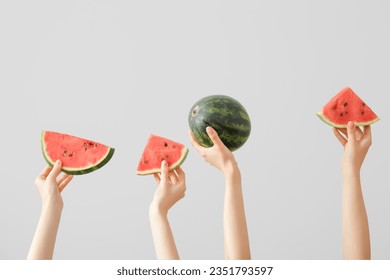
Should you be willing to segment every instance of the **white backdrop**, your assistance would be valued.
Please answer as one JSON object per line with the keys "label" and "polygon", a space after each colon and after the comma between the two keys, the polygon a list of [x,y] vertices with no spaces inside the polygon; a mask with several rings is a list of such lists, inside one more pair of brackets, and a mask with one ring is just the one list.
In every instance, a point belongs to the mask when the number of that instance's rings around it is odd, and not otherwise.
{"label": "white backdrop", "polygon": [[75,178],[63,193],[65,203],[55,251],[55,259],[155,259],[148,218],[148,208],[156,185],[152,177],[136,177],[135,170],[147,138],[151,132],[186,144],[191,150],[183,166],[187,175],[187,196],[171,210],[169,216],[180,255],[185,259],[223,259],[222,209],[223,205],[223,177],[217,170],[207,165],[189,144],[187,114],[195,101],[209,94],[226,94],[238,99],[246,108],[252,119],[252,133],[249,140],[235,155],[241,167],[252,255],[253,259],[341,259],[341,181],[340,162],[342,149],[329,127],[319,120],[315,113],[344,86],[350,85],[382,119],[373,126],[373,144],[363,166],[362,180],[370,227],[373,259],[390,259],[390,191],[387,173],[389,168],[389,103],[390,28],[389,1],[286,1],[200,1],[1,1],[0,6],[0,111],[2,155],[0,176],[0,259],[25,259],[40,214],[40,199],[33,182],[45,164],[40,148],[40,130],[54,130],[87,138],[116,147],[112,161],[99,171]]}

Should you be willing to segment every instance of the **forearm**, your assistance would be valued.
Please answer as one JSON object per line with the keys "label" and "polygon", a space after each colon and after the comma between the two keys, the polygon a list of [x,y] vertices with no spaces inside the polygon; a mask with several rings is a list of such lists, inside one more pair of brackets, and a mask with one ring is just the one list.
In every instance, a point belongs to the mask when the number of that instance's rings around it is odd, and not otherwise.
{"label": "forearm", "polygon": [[56,238],[61,216],[62,207],[43,206],[40,217],[33,239],[27,258],[28,259],[52,259],[55,245]]}
{"label": "forearm", "polygon": [[152,233],[155,250],[157,259],[179,259],[179,254],[178,254],[173,235],[167,216],[167,213],[163,213],[151,207],[149,211],[149,215]]}
{"label": "forearm", "polygon": [[370,248],[370,241],[368,221],[361,186],[359,170],[348,168],[343,168],[343,204],[342,208],[343,214],[343,254],[345,259],[371,259]]}
{"label": "forearm", "polygon": [[251,259],[248,233],[244,206],[240,172],[237,166],[235,164],[229,173],[225,173],[225,186],[224,209],[223,219],[224,223],[224,232],[225,254],[226,259]]}

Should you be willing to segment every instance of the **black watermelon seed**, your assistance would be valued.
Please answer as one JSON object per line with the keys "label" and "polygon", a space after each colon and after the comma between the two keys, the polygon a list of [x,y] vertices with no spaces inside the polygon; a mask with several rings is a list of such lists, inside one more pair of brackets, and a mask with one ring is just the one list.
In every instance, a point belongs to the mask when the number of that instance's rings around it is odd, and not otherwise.
{"label": "black watermelon seed", "polygon": [[165,147],[169,146],[168,145],[165,141],[164,146]]}
{"label": "black watermelon seed", "polygon": [[344,106],[345,108],[348,104],[346,101],[344,104]]}
{"label": "black watermelon seed", "polygon": [[334,105],[330,108],[333,110],[337,109],[337,105]]}
{"label": "black watermelon seed", "polygon": [[70,157],[71,157],[74,155],[72,154],[67,155]]}
{"label": "black watermelon seed", "polygon": [[362,102],[362,106],[365,106],[367,104],[363,103]]}
{"label": "black watermelon seed", "polygon": [[364,111],[361,111],[361,115],[364,115]]}
{"label": "black watermelon seed", "polygon": [[340,113],[341,118],[343,115],[343,113]]}

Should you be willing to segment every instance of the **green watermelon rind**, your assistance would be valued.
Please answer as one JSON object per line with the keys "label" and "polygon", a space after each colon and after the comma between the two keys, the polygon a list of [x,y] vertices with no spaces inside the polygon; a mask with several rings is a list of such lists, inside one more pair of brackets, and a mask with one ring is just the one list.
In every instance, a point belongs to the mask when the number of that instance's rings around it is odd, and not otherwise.
{"label": "green watermelon rind", "polygon": [[[189,150],[187,147],[183,147],[182,151],[181,156],[177,161],[169,166],[169,171],[171,171],[175,169],[181,165],[185,160],[188,154]],[[161,168],[157,168],[153,169],[142,171],[137,170],[136,173],[138,175],[148,175],[156,173],[161,173]]]}
{"label": "green watermelon rind", "polygon": [[[347,128],[347,124],[337,124],[331,121],[325,117],[322,111],[316,113],[319,118],[325,123],[333,127],[338,128]],[[372,124],[380,120],[379,116],[371,121],[367,122],[355,122],[355,126],[367,126]]]}
{"label": "green watermelon rind", "polygon": [[[102,157],[101,161],[94,165],[86,168],[63,168],[61,169],[64,173],[72,175],[82,175],[90,173],[99,169],[109,162],[114,154],[115,150],[114,148],[109,147],[108,151],[104,157]],[[46,153],[44,137],[45,131],[42,131],[41,136],[41,145],[44,158],[47,163],[52,167],[53,167],[55,162],[54,161],[50,159],[49,155]]]}
{"label": "green watermelon rind", "polygon": [[[191,132],[198,143],[202,146],[207,148],[213,146],[212,141],[207,134],[206,129],[209,126],[214,128],[222,141],[231,152],[235,151],[244,145],[250,136],[251,128],[251,122],[248,113],[242,104],[230,96],[222,95],[210,95],[201,99],[194,104],[191,109],[188,116],[188,121]],[[194,110],[198,110],[195,117],[193,115]]]}

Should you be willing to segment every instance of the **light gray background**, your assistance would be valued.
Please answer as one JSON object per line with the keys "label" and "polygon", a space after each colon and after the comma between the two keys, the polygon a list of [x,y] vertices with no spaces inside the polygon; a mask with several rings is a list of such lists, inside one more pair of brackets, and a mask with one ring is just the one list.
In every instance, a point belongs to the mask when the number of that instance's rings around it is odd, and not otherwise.
{"label": "light gray background", "polygon": [[209,94],[227,94],[240,100],[252,118],[253,129],[249,141],[235,155],[241,167],[252,255],[254,259],[341,259],[341,185],[340,162],[342,149],[330,129],[314,115],[342,87],[350,85],[383,120],[373,126],[373,144],[363,166],[362,181],[370,225],[373,259],[390,259],[389,119],[390,23],[390,5],[388,1],[209,1],[49,1],[2,1],[0,5],[0,71],[1,119],[0,248],[0,259],[25,259],[40,213],[40,200],[33,181],[45,165],[40,148],[40,130],[53,130],[89,138],[116,147],[116,152],[110,163],[97,172],[75,178],[62,195],[65,203],[55,251],[55,259],[155,259],[148,218],[148,207],[156,185],[152,177],[136,177],[135,170],[147,138],[152,132],[189,145],[190,153],[184,165],[188,185],[186,197],[170,211],[170,220],[181,257],[185,259],[223,259],[222,211],[224,186],[222,175],[203,161],[189,143],[187,113],[195,101]]}

